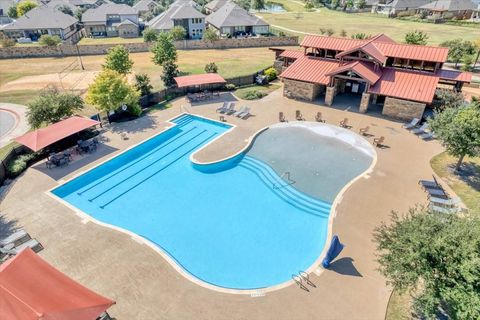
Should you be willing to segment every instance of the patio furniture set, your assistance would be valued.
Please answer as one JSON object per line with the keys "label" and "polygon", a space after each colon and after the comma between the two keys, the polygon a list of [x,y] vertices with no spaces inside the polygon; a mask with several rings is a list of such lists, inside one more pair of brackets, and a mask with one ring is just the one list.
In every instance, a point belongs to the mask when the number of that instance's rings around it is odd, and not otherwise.
{"label": "patio furniture set", "polygon": [[[222,106],[216,109],[216,113],[217,112],[227,115],[232,115],[242,119],[245,119],[251,116],[251,111],[250,107],[244,106],[243,106],[238,110],[235,109],[235,103],[233,102],[224,102]],[[225,122],[226,120],[224,116],[220,116],[220,121]]]}
{"label": "patio furniture set", "polygon": [[410,121],[412,122],[403,125],[402,127],[408,130],[415,134],[424,140],[436,139],[435,133],[431,130],[430,131],[429,126],[427,122],[424,122],[421,126],[420,123],[421,119],[415,118]]}
{"label": "patio furniture set", "polygon": [[86,141],[81,140],[77,140],[77,146],[57,153],[51,153],[47,158],[46,165],[49,169],[53,167],[60,167],[68,165],[73,159],[73,153],[79,154],[90,153],[96,151],[98,143],[98,139],[94,138]]}
{"label": "patio furniture set", "polygon": [[4,262],[9,258],[17,254],[22,250],[27,247],[31,248],[34,252],[38,252],[42,250],[43,246],[37,240],[32,238],[25,230],[21,229],[16,231],[12,234],[4,238],[0,239],[0,263]]}
{"label": "patio furniture set", "polygon": [[461,200],[457,197],[451,198],[434,176],[433,175],[433,180],[420,180],[419,183],[424,190],[428,193],[429,207],[431,210],[443,213],[456,213],[462,211],[464,207]]}
{"label": "patio furniture set", "polygon": [[187,99],[189,102],[193,102],[209,100],[220,96],[220,93],[218,92],[212,92],[205,90],[205,91],[198,93],[191,93],[187,94]]}

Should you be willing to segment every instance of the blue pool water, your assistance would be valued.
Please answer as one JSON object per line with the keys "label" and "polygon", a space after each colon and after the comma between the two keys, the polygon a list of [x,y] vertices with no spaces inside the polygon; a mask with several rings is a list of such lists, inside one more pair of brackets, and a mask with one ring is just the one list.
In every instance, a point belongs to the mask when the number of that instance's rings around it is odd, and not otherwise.
{"label": "blue pool water", "polygon": [[133,232],[155,243],[173,258],[186,271],[203,281],[222,287],[241,289],[261,288],[279,284],[291,279],[291,275],[310,267],[318,257],[325,244],[331,203],[312,197],[288,184],[265,162],[248,154],[244,154],[220,163],[209,165],[194,165],[190,160],[191,154],[229,129],[228,125],[189,115],[184,115],[173,120],[177,125],[54,190],[54,194],[98,220]]}

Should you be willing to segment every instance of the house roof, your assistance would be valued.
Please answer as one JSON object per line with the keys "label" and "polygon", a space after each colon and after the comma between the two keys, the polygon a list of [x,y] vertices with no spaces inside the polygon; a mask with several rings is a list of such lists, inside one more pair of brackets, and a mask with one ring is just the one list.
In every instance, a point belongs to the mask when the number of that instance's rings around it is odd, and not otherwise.
{"label": "house roof", "polygon": [[283,78],[301,81],[319,83],[319,84],[328,85],[330,81],[330,77],[326,75],[339,67],[339,62],[335,60],[329,60],[317,58],[306,56],[302,56],[290,65],[286,70],[282,72],[280,76]]}
{"label": "house roof", "polygon": [[420,7],[420,9],[425,9],[433,11],[456,11],[473,10],[477,9],[477,5],[473,2],[469,0],[438,0],[426,4]]}
{"label": "house roof", "polygon": [[147,26],[153,29],[160,30],[169,30],[173,28],[174,24],[173,20],[176,19],[199,18],[203,18],[205,17],[202,13],[195,9],[196,3],[190,0],[178,0],[171,4],[169,8],[158,16],[147,22]]}
{"label": "house roof", "polygon": [[82,22],[106,22],[107,15],[111,14],[126,15],[138,15],[137,11],[131,7],[125,4],[105,3],[98,7],[89,9],[83,13],[82,18]]}
{"label": "house roof", "polygon": [[389,68],[384,68],[382,76],[374,85],[369,88],[368,92],[371,93],[425,103],[431,103],[433,99],[439,79],[437,75],[429,73]]}
{"label": "house roof", "polygon": [[325,75],[329,76],[336,75],[348,71],[352,71],[361,77],[369,83],[372,84],[376,83],[380,78],[382,76],[382,72],[379,70],[373,70],[372,65],[364,62],[359,61],[355,61],[344,65],[332,70]]}
{"label": "house roof", "polygon": [[418,8],[432,1],[430,0],[395,0],[391,1],[387,1],[384,5],[379,3],[380,6],[391,7],[397,10],[417,9]]}
{"label": "house roof", "polygon": [[129,19],[126,19],[122,21],[121,22],[116,24],[112,24],[113,26],[117,26],[117,27],[121,26],[132,25],[139,27],[137,26],[139,25]]}
{"label": "house roof", "polygon": [[382,52],[380,52],[376,46],[370,42],[368,42],[364,44],[344,51],[336,55],[337,59],[338,58],[346,55],[353,52],[357,51],[361,51],[368,55],[372,57],[380,63],[383,64],[386,62],[387,58],[388,57],[384,56]]}
{"label": "house roof", "polygon": [[205,8],[211,11],[215,11],[217,10],[226,4],[229,0],[215,0],[208,2],[205,6]]}
{"label": "house roof", "polygon": [[247,26],[268,26],[269,24],[263,20],[256,16],[251,14],[233,2],[230,1],[216,11],[211,14],[206,18],[206,22],[212,25],[218,29],[224,27]]}
{"label": "house roof", "polygon": [[67,14],[65,14],[55,8],[43,5],[44,6],[39,6],[31,10],[15,21],[3,27],[2,30],[14,30],[37,29],[64,29],[69,27],[77,23],[79,21],[77,19]]}
{"label": "house roof", "polygon": [[304,56],[304,52],[303,51],[293,50],[285,50],[278,56],[288,58],[297,59]]}
{"label": "house roof", "polygon": [[155,6],[159,6],[158,5],[155,1],[151,0],[141,0],[139,1],[133,5],[133,9],[137,10],[138,11],[149,11],[152,4]]}
{"label": "house roof", "polygon": [[427,46],[403,44],[399,44],[388,38],[389,40],[383,35],[379,35],[370,39],[362,40],[341,38],[310,35],[306,35],[300,46],[306,47],[310,47],[349,52],[357,50],[364,49],[376,59],[382,61],[383,57],[393,57],[405,59],[410,59],[437,62],[445,62],[448,54],[448,48]]}
{"label": "house roof", "polygon": [[472,78],[472,73],[468,72],[463,72],[452,70],[445,70],[441,69],[436,72],[436,75],[440,77],[440,79],[452,80],[454,81],[463,82],[467,82],[467,83],[471,82]]}

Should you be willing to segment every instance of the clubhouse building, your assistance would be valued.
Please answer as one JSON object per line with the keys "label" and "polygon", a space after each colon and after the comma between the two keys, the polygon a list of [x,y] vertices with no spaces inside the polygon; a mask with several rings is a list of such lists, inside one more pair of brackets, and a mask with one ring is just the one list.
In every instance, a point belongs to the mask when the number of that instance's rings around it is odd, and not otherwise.
{"label": "clubhouse building", "polygon": [[416,45],[400,44],[381,33],[371,38],[362,40],[309,35],[304,38],[301,44],[304,50],[299,51],[271,48],[276,54],[275,65],[284,83],[284,95],[291,98],[313,101],[319,99],[324,99],[327,106],[335,105],[337,100],[357,101],[355,108],[364,113],[373,107],[384,115],[403,120],[422,117],[426,107],[432,104],[437,87],[443,87],[459,91],[464,83],[469,83],[472,77],[470,73],[442,69],[448,54],[448,48]]}

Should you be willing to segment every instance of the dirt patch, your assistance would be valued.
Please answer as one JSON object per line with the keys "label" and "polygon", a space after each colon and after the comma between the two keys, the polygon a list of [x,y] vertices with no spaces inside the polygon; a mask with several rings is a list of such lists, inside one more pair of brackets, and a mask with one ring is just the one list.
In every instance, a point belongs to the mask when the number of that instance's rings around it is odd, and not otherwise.
{"label": "dirt patch", "polygon": [[471,101],[473,96],[478,97],[480,97],[480,88],[466,87],[465,85],[462,89],[462,92],[466,97],[469,101]]}
{"label": "dirt patch", "polygon": [[62,75],[55,73],[40,75],[25,76],[13,81],[7,83],[0,88],[0,92],[19,90],[40,90],[50,85],[67,90],[85,90],[95,77],[98,71],[87,71],[83,72],[77,72],[66,75]]}

